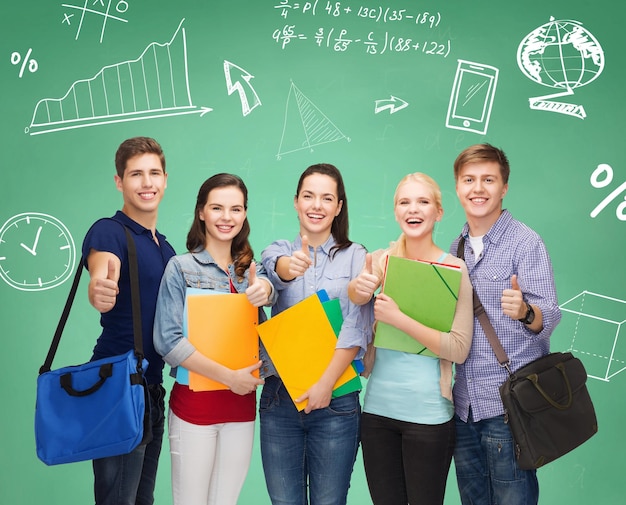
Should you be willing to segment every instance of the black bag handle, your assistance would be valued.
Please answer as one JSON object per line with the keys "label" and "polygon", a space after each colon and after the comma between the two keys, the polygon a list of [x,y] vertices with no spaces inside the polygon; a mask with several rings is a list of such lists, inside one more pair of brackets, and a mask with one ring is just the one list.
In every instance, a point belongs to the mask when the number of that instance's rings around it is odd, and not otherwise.
{"label": "black bag handle", "polygon": [[106,363],[100,366],[99,374],[100,380],[88,389],[82,390],[75,390],[72,386],[72,373],[67,373],[60,376],[60,382],[61,386],[70,396],[79,397],[87,396],[99,390],[101,386],[105,383],[106,379],[112,376],[113,370],[113,363]]}
{"label": "black bag handle", "polygon": [[[143,375],[143,370],[142,361],[144,357],[143,348],[140,295],[139,290],[139,280],[136,249],[134,239],[126,226],[122,223],[114,219],[111,219],[124,228],[127,240],[132,306],[135,355],[137,358],[137,372]],[[48,353],[43,364],[38,371],[40,375],[51,370],[52,363],[54,358],[75,297],[80,280],[82,272],[86,259],[81,256],[73,281],[70,291],[61,316],[53,337]]]}
{"label": "black bag handle", "polygon": [[565,404],[561,404],[553,400],[540,385],[538,374],[531,374],[526,377],[547,402],[555,408],[563,411],[568,409],[571,407],[573,399],[573,394],[570,382],[563,363],[557,363],[555,366],[561,373],[568,392],[568,399]]}

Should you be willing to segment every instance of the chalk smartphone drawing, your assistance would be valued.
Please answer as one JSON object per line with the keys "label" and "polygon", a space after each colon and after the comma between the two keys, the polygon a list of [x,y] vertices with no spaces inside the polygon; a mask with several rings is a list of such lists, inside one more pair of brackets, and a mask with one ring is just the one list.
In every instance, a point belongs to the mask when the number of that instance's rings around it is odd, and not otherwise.
{"label": "chalk smartphone drawing", "polygon": [[445,127],[473,132],[484,135],[487,131],[497,85],[499,70],[492,66],[459,59],[450,98]]}
{"label": "chalk smartphone drawing", "polygon": [[26,212],[11,217],[0,228],[0,276],[9,286],[22,291],[40,291],[57,287],[67,280],[74,272],[76,257],[75,245],[71,233],[61,221],[51,215],[35,212]]}
{"label": "chalk smartphone drawing", "polygon": [[254,109],[262,104],[251,82],[254,77],[249,72],[229,61],[225,60],[223,65],[228,95],[232,95],[236,90],[239,96],[241,104],[243,117],[247,116]]}
{"label": "chalk smartphone drawing", "polygon": [[279,161],[283,155],[306,149],[313,151],[313,147],[323,144],[345,139],[349,142],[350,138],[345,136],[337,126],[291,82],[285,112],[283,128],[277,157]]}
{"label": "chalk smartphone drawing", "polygon": [[561,305],[562,317],[559,327],[559,332],[565,332],[571,336],[570,352],[578,355],[584,363],[589,377],[607,382],[613,377],[626,369],[626,300],[619,299],[585,290]]}
{"label": "chalk smartphone drawing", "polygon": [[529,98],[530,108],[569,115],[581,119],[587,117],[583,105],[551,100],[551,99],[573,95],[575,89],[589,84],[598,78],[602,72],[605,64],[604,52],[596,38],[577,21],[571,20],[556,20],[552,16],[549,22],[535,29],[522,40],[517,50],[517,63],[523,74],[536,83],[557,90],[557,93]]}
{"label": "chalk smartphone drawing", "polygon": [[94,77],[74,82],[62,98],[44,98],[36,104],[31,123],[24,132],[34,135],[106,124],[188,114],[205,114],[213,109],[193,105],[189,86],[186,37],[182,19],[170,42],[164,43],[154,42],[148,45],[139,58],[103,67]]}

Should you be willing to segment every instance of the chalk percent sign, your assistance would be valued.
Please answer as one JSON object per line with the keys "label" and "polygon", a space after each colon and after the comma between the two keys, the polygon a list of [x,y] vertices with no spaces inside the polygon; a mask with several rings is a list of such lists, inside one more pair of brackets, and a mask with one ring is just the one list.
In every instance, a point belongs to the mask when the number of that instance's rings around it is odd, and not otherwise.
{"label": "chalk percent sign", "polygon": [[[613,170],[611,166],[607,164],[600,164],[592,173],[590,177],[590,183],[595,188],[603,188],[609,185],[613,180]],[[626,181],[625,181],[616,188],[598,204],[590,214],[591,217],[594,218],[613,201],[618,198],[622,192],[626,192]],[[622,221],[626,221],[626,193],[624,196],[624,201],[617,205],[616,212],[616,217]]]}
{"label": "chalk percent sign", "polygon": [[29,58],[32,52],[32,48],[29,48],[26,55],[23,59],[20,53],[16,51],[11,54],[11,58],[10,60],[13,65],[18,65],[21,61],[21,66],[19,74],[19,78],[22,78],[25,68],[28,63],[28,69],[32,74],[38,70],[38,64],[36,60]]}

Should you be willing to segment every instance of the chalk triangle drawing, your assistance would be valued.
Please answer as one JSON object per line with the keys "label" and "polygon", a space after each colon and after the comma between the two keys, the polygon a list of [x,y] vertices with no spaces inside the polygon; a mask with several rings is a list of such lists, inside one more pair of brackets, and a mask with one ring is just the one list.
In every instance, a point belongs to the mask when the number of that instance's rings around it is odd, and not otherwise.
{"label": "chalk triangle drawing", "polygon": [[306,149],[312,150],[316,146],[344,139],[350,141],[332,121],[307,97],[291,81],[285,112],[283,128],[277,159],[281,159],[283,155]]}

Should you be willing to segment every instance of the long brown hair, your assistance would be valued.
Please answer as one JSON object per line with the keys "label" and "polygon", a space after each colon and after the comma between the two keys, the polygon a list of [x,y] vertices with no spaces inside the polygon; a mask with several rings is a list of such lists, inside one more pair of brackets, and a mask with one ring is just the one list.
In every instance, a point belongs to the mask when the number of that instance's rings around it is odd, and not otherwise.
{"label": "long brown hair", "polygon": [[[242,192],[244,199],[244,209],[247,210],[248,202],[248,191],[242,179],[235,175],[226,173],[219,173],[206,180],[201,186],[198,193],[194,212],[194,216],[192,224],[187,236],[186,245],[188,251],[193,252],[200,248],[204,248],[206,239],[206,229],[205,222],[199,218],[200,211],[204,208],[208,200],[208,195],[213,189],[232,186],[238,189]],[[249,242],[250,226],[246,215],[241,231],[234,238],[231,245],[231,256],[232,256],[236,274],[239,278],[243,278],[246,270],[248,269],[253,258],[253,250]]]}

